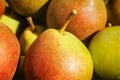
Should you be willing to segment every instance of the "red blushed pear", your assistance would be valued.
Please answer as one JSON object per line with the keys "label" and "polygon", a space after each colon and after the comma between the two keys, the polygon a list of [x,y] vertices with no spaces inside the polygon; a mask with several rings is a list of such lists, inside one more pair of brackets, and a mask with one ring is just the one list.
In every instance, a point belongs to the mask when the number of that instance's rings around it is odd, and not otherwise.
{"label": "red blushed pear", "polygon": [[15,74],[19,59],[20,53],[20,48],[19,43],[16,36],[15,35],[8,27],[1,23],[0,24],[0,80],[12,80],[12,79],[14,75]]}
{"label": "red blushed pear", "polygon": [[78,13],[71,21],[68,25],[67,29],[65,30],[70,32],[72,33],[76,36],[81,40],[83,40],[87,38],[89,36],[98,31],[102,29],[106,26],[107,18],[107,12],[104,1],[102,0],[63,0],[65,1],[61,0],[52,0],[48,8],[47,15],[47,25],[49,28],[53,28],[60,29],[60,28],[64,23],[66,19],[69,15],[71,11],[73,8],[77,8],[78,12]]}
{"label": "red blushed pear", "polygon": [[93,61],[91,56],[88,50],[85,46],[79,39],[69,32],[65,31],[66,28],[68,24],[74,16],[73,15],[77,14],[77,11],[75,10],[73,10],[72,15],[71,13],[64,25],[60,30],[52,29],[48,29],[43,32],[32,44],[29,48],[25,57],[24,64],[24,72],[26,80],[91,80],[93,72]]}
{"label": "red blushed pear", "polygon": [[0,17],[4,14],[5,10],[5,0],[0,0]]}

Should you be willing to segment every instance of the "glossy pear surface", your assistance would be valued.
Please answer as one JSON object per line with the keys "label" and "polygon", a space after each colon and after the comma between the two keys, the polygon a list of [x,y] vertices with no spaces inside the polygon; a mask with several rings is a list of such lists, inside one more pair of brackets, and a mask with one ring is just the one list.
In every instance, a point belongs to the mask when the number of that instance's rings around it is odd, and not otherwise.
{"label": "glossy pear surface", "polygon": [[59,31],[60,30],[51,29],[47,29],[49,30],[44,31],[33,43],[28,50],[26,55],[25,57],[24,68],[25,76],[26,80],[62,80],[91,80],[93,72],[93,63],[92,58],[88,50],[81,41],[72,34],[68,32],[64,32],[62,35]]}

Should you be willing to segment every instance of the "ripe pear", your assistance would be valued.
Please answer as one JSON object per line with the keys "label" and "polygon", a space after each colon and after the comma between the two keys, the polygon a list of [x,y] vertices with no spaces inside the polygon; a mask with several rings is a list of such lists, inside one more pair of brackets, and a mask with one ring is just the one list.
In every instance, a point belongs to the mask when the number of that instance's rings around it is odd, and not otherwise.
{"label": "ripe pear", "polygon": [[5,10],[5,0],[0,0],[0,17],[4,14]]}
{"label": "ripe pear", "polygon": [[120,8],[119,10],[120,6],[120,0],[109,0],[107,7],[108,11],[108,19],[111,24],[115,26],[116,25],[120,25]]}
{"label": "ripe pear", "polygon": [[93,58],[94,63],[94,67],[96,74],[98,74],[100,77],[105,79],[106,80],[120,80],[120,58],[119,60],[120,56],[120,44],[119,46],[120,40],[120,36],[119,38],[120,32],[120,26],[111,26],[113,27],[108,27],[102,30],[95,34],[95,35],[91,41],[89,47],[89,49]]}
{"label": "ripe pear", "polygon": [[31,0],[18,0],[20,1],[16,0],[8,0],[9,4],[10,4],[11,8],[19,14],[23,16],[30,16],[37,12],[48,0],[33,0],[35,1]]}
{"label": "ripe pear", "polygon": [[17,38],[13,32],[6,26],[0,22],[0,80],[12,80],[12,79],[14,75],[15,74],[19,59],[20,53],[20,46]]}
{"label": "ripe pear", "polygon": [[27,50],[28,50],[29,47],[33,42],[40,34],[41,33],[46,29],[44,26],[34,25],[34,24],[31,17],[28,17],[27,19],[30,25],[30,26],[25,29],[20,38],[20,43],[21,47],[22,55],[25,55]]}
{"label": "ripe pear", "polygon": [[73,14],[76,14],[77,12],[73,10],[73,12],[64,25],[60,30],[54,29],[48,29],[43,32],[33,43],[28,50],[26,56],[25,55],[24,66],[24,72],[26,80],[91,80],[93,72],[93,63],[92,58],[88,50],[82,42],[76,37],[71,33],[66,31],[64,31],[66,27],[70,21],[73,17]]}
{"label": "ripe pear", "polygon": [[50,29],[51,27],[59,29],[64,23],[66,20],[66,19],[69,15],[72,9],[74,8],[78,10],[78,14],[76,15],[75,16],[68,25],[67,29],[66,30],[70,32],[76,36],[81,40],[83,40],[94,33],[104,28],[106,24],[107,20],[107,11],[103,0],[63,0],[65,1],[61,0],[52,0],[50,4],[49,5],[47,13],[47,25]]}

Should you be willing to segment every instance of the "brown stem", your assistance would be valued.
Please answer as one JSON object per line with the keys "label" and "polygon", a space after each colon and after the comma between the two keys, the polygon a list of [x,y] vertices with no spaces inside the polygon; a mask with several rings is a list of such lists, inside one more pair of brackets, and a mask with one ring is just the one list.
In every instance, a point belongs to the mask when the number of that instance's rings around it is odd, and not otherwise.
{"label": "brown stem", "polygon": [[108,23],[108,27],[112,27],[112,24],[110,23]]}
{"label": "brown stem", "polygon": [[73,9],[71,13],[68,17],[67,20],[63,26],[60,30],[60,33],[63,34],[64,34],[64,32],[67,26],[71,20],[73,16],[77,14],[78,13],[77,10]]}
{"label": "brown stem", "polygon": [[32,17],[27,17],[27,20],[30,25],[30,26],[32,33],[35,29],[35,26],[32,20]]}

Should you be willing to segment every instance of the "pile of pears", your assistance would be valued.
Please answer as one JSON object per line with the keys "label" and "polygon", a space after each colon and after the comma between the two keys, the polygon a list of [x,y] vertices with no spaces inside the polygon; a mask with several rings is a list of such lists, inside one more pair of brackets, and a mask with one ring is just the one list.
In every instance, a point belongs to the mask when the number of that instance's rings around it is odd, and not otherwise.
{"label": "pile of pears", "polygon": [[119,52],[120,47],[119,42],[120,44],[120,36],[119,38],[120,32],[120,11],[119,7],[120,3],[120,0],[33,0],[0,0],[0,58],[0,79],[5,80],[120,80],[120,59],[119,61],[120,54],[120,50]]}

